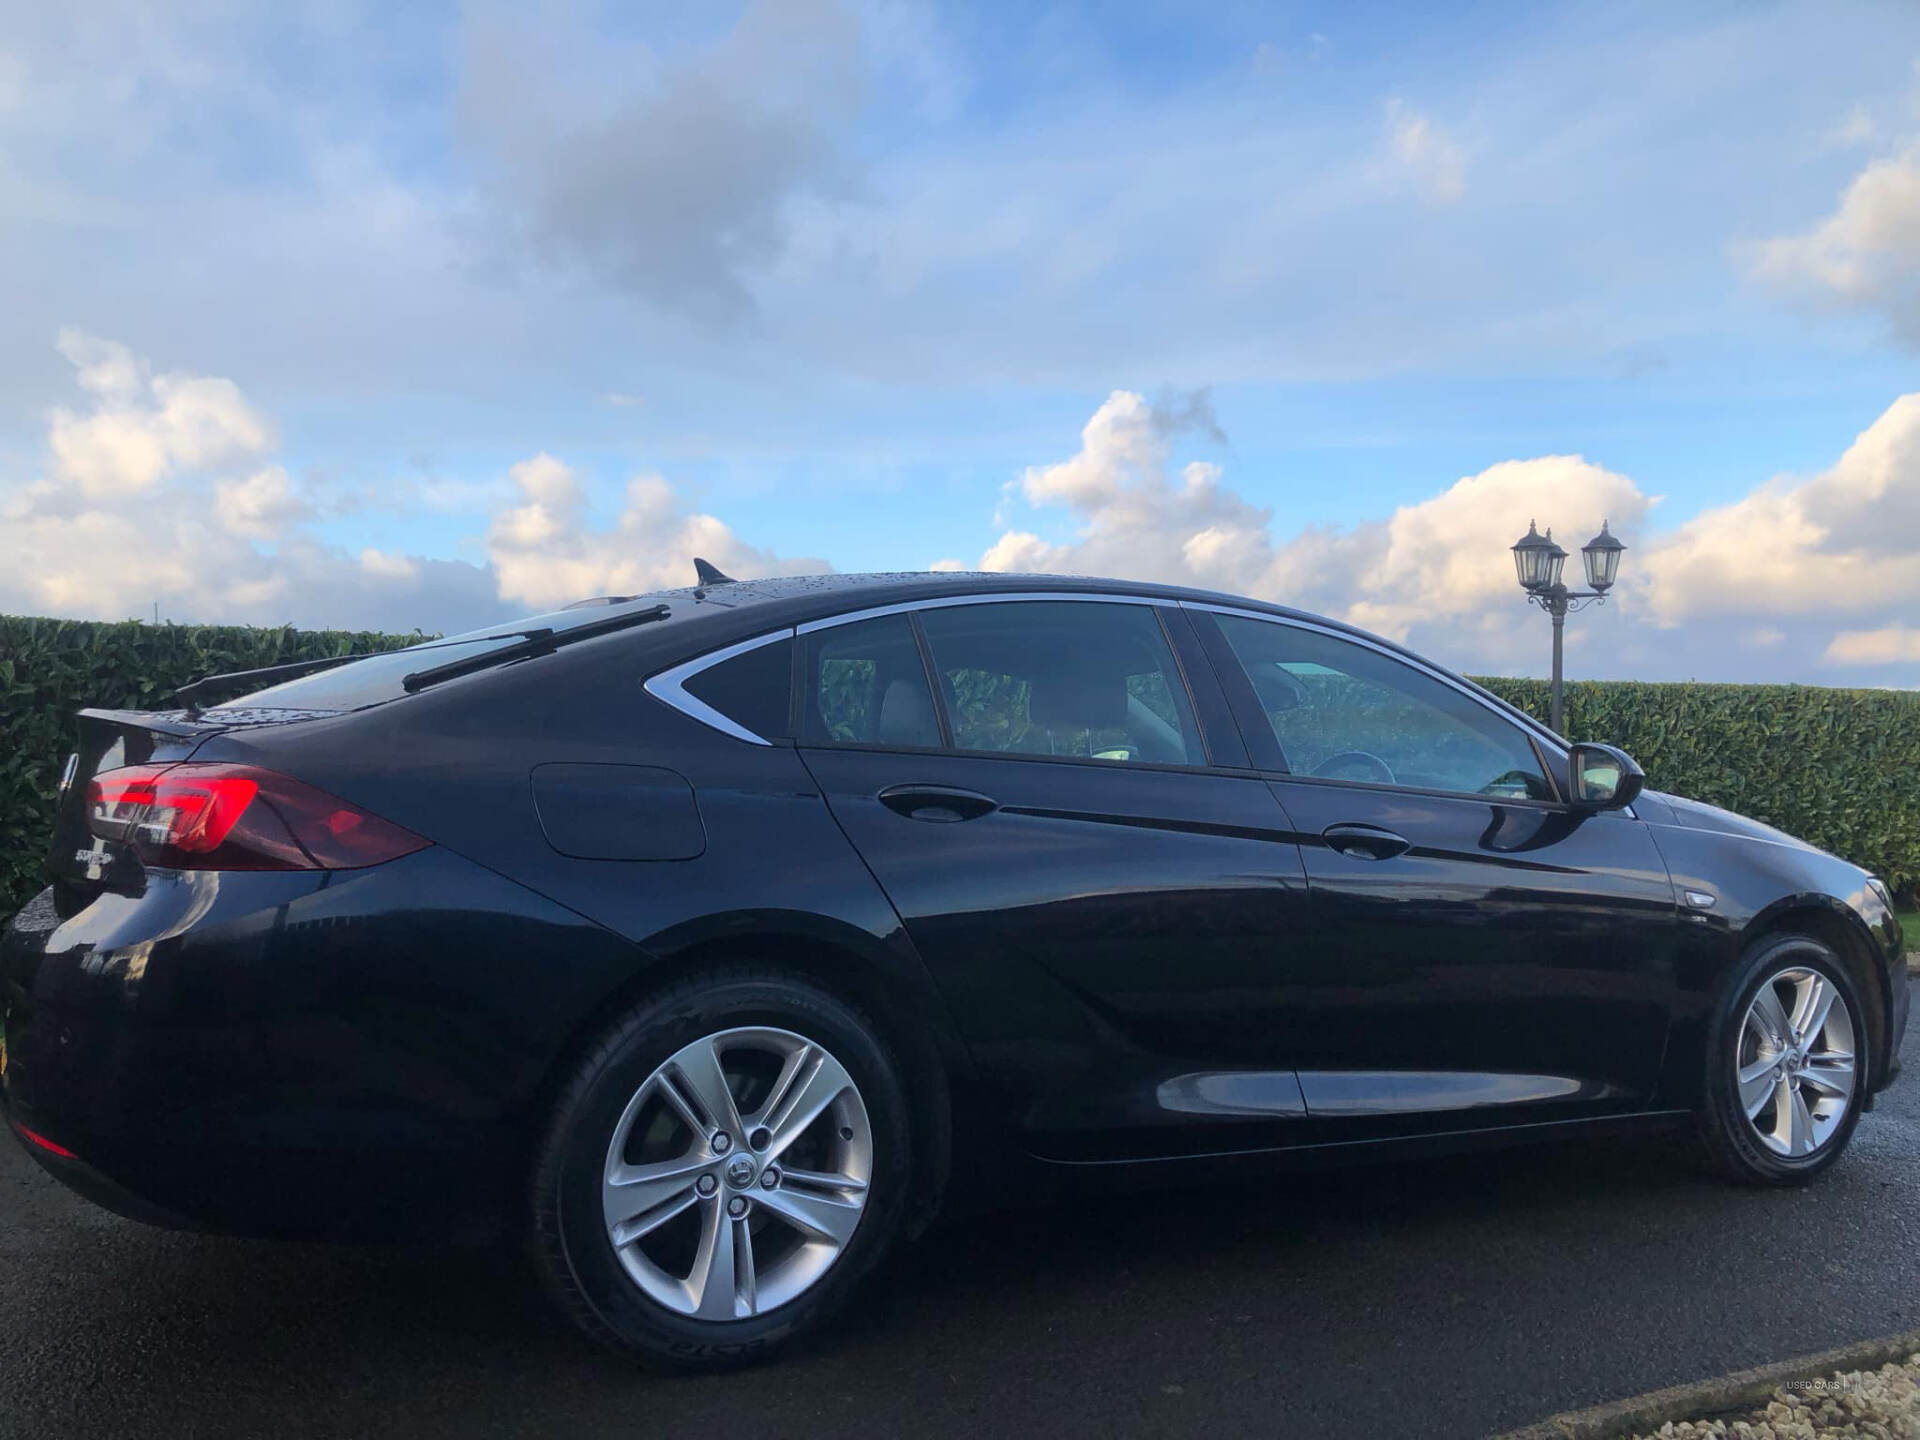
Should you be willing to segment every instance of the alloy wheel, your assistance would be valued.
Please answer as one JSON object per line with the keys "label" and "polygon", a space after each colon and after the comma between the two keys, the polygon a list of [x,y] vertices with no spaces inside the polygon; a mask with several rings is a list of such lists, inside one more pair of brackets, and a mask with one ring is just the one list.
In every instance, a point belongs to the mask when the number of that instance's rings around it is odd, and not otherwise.
{"label": "alloy wheel", "polygon": [[873,1168],[873,1135],[865,1104],[847,1069],[821,1045],[791,1032],[766,1026],[719,1031],[686,1045],[658,1066],[627,1103],[608,1145],[601,1193],[607,1237],[629,1277],[652,1299],[676,1313],[701,1320],[730,1321],[760,1315],[799,1296],[820,1280],[844,1251],[861,1219]]}
{"label": "alloy wheel", "polygon": [[1849,1009],[1835,982],[1814,969],[1795,966],[1778,971],[1760,985],[1744,1016],[1735,1057],[1735,1077],[1740,1106],[1758,1139],[1775,1155],[1802,1160],[1821,1150],[1846,1117],[1856,1085],[1855,1035]]}

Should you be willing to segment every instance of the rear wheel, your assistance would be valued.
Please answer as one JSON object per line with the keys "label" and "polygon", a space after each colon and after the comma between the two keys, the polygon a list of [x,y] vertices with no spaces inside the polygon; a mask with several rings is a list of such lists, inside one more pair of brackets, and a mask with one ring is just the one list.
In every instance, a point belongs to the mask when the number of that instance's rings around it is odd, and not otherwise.
{"label": "rear wheel", "polygon": [[1714,1018],[1708,1037],[1704,1104],[1698,1127],[1707,1157],[1721,1173],[1747,1183],[1790,1184],[1804,1181],[1838,1160],[1858,1122],[1868,1068],[1867,1017],[1852,979],[1831,948],[1809,936],[1781,936],[1762,941],[1747,957]]}
{"label": "rear wheel", "polygon": [[774,971],[727,969],[681,982],[623,1015],[584,1055],[561,1092],[539,1154],[533,1178],[533,1254],[549,1289],[588,1335],[622,1350],[681,1367],[710,1367],[749,1360],[827,1321],[899,1233],[910,1172],[907,1109],[895,1065],[879,1033],[860,1012],[808,981]]}

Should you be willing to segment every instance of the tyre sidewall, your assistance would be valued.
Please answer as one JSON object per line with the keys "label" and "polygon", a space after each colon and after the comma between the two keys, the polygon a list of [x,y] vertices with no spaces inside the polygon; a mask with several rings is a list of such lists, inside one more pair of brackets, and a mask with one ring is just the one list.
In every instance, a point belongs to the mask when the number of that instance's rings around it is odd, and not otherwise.
{"label": "tyre sidewall", "polygon": [[[534,1197],[557,1217],[562,1256],[578,1292],[614,1343],[668,1364],[695,1368],[748,1361],[828,1318],[888,1247],[900,1226],[910,1177],[908,1117],[896,1067],[873,1027],[853,1008],[805,982],[770,977],[739,979],[679,991],[635,1012],[597,1052],[600,1063],[581,1076],[561,1108],[536,1185],[552,1192]],[[705,1036],[739,1026],[769,1026],[791,1031],[825,1046],[849,1071],[866,1107],[874,1138],[874,1165],[860,1224],[832,1268],[802,1295],[764,1315],[730,1322],[703,1321],[674,1313],[645,1294],[626,1273],[606,1233],[601,1205],[605,1156],[615,1127],[629,1100],[659,1065],[681,1048]]]}
{"label": "tyre sidewall", "polygon": [[[1867,1020],[1855,980],[1828,946],[1810,937],[1789,936],[1761,943],[1742,965],[1725,1004],[1717,1011],[1707,1047],[1706,1090],[1709,1122],[1715,1129],[1716,1148],[1742,1175],[1760,1182],[1789,1184],[1812,1177],[1834,1163],[1845,1150],[1859,1120],[1872,1058]],[[1763,982],[1792,966],[1814,970],[1836,986],[1847,1008],[1854,1029],[1855,1085],[1841,1124],[1815,1154],[1797,1159],[1778,1155],[1759,1139],[1739,1102],[1734,1069],[1746,1011]]]}

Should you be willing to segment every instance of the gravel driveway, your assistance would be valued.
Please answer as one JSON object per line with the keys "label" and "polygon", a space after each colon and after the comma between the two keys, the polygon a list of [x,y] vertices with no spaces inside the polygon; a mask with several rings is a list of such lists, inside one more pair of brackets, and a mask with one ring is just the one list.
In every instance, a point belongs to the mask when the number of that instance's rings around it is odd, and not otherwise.
{"label": "gravel driveway", "polygon": [[214,1240],[155,1231],[99,1213],[52,1184],[6,1139],[0,1158],[0,1434],[45,1437],[703,1434],[733,1436],[1179,1434],[1480,1435],[1563,1410],[1920,1325],[1920,1054],[1910,1033],[1906,1078],[1861,1125],[1850,1157],[1803,1192],[1743,1192],[1695,1176],[1671,1141],[1608,1142],[1292,1177],[1227,1192],[1093,1200],[967,1221],[930,1236],[882,1274],[866,1312],[826,1341],[779,1364],[730,1377],[662,1380],[593,1352],[548,1318],[511,1263],[480,1258]]}

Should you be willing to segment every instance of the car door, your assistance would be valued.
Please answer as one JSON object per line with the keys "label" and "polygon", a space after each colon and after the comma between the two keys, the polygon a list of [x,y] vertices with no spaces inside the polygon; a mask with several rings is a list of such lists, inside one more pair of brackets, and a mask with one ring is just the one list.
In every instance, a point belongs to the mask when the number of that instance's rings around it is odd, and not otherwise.
{"label": "car door", "polygon": [[[884,886],[952,1009],[993,1099],[1033,1152],[1056,1158],[1103,1158],[1281,1143],[1304,1109],[1285,1044],[1256,1019],[1306,918],[1302,862],[1265,784],[1247,770],[1236,729],[1180,610],[1105,598],[992,598],[803,628],[801,752],[843,828]],[[1216,716],[1215,734],[1204,734],[1195,712]],[[1176,642],[1192,651],[1190,667],[1176,660]]]}
{"label": "car door", "polygon": [[1252,615],[1194,611],[1193,620],[1235,706],[1255,765],[1263,769],[1301,844],[1313,915],[1290,965],[1288,1003],[1273,1017],[1297,1066],[1310,1115],[1358,1121],[1362,1130],[1445,1128],[1643,1108],[1661,1067],[1673,993],[1679,924],[1672,883],[1646,826],[1628,812],[1581,812],[1569,807],[1534,734],[1463,685],[1388,648],[1324,627]]}

